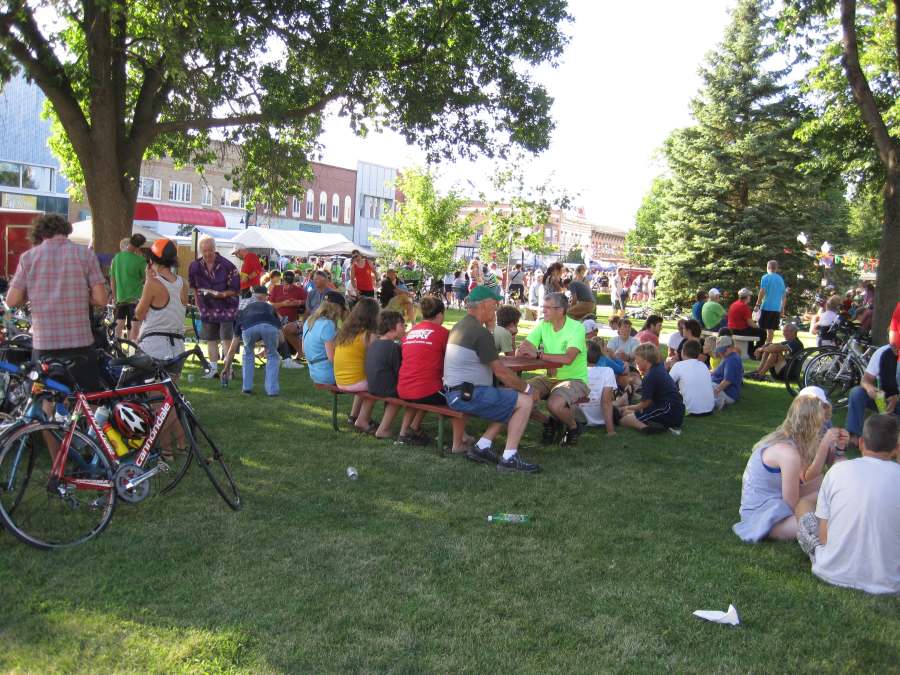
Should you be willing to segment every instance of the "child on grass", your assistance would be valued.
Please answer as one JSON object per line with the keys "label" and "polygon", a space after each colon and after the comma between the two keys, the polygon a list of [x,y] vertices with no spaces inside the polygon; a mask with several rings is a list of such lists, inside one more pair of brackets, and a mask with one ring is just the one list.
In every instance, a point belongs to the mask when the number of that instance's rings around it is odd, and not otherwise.
{"label": "child on grass", "polygon": [[716,404],[714,387],[708,367],[698,360],[702,348],[698,340],[690,339],[685,342],[681,349],[683,360],[678,361],[672,365],[669,373],[672,379],[678,387],[685,405],[687,414],[696,415],[708,415],[714,411]]}
{"label": "child on grass", "polygon": [[[612,362],[604,353],[604,346],[602,338],[595,338],[587,343],[588,385],[590,389],[589,402],[578,404],[589,425],[596,426],[605,425],[607,436],[615,436],[613,404],[614,393],[617,387],[615,373],[611,367],[601,364]],[[623,371],[625,366],[618,362]]]}
{"label": "child on grass", "polygon": [[621,424],[649,434],[663,432],[668,429],[680,429],[684,415],[684,406],[681,395],[661,360],[658,347],[650,343],[645,343],[638,346],[634,352],[635,363],[643,378],[641,382],[641,401],[634,405],[628,405],[619,410],[622,414]]}

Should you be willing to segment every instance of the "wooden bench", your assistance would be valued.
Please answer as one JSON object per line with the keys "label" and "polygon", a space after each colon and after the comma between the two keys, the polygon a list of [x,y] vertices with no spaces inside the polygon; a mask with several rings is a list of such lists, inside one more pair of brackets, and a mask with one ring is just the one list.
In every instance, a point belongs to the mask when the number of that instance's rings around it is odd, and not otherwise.
{"label": "wooden bench", "polygon": [[333,396],[332,409],[332,425],[335,432],[339,431],[338,418],[338,396],[342,394],[352,396],[356,395],[366,399],[383,402],[387,404],[394,404],[407,408],[433,413],[437,415],[438,425],[438,432],[436,442],[438,454],[443,456],[444,450],[444,418],[464,418],[466,414],[453,410],[447,406],[433,405],[409,402],[398,398],[376,396],[365,392],[349,392],[341,390],[335,385],[320,384],[316,383],[314,388],[331,392]]}
{"label": "wooden bench", "polygon": [[[757,342],[757,338],[752,336],[732,335],[731,337],[739,351],[741,355],[742,360],[746,360],[750,359],[749,346]],[[704,330],[702,332],[702,336],[707,339],[712,338],[714,339],[718,337],[718,333],[713,331]]]}

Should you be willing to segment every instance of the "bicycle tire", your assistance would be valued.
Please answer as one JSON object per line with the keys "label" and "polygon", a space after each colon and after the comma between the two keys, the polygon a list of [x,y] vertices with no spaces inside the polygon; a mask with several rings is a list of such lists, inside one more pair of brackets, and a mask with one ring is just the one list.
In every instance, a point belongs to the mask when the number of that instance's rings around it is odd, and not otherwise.
{"label": "bicycle tire", "polygon": [[173,449],[167,452],[174,454],[174,459],[168,460],[164,457],[160,457],[171,469],[167,472],[158,474],[155,480],[158,494],[163,495],[167,494],[173,490],[180,482],[186,474],[192,462],[194,455],[193,451],[189,447],[181,449]]}
{"label": "bicycle tire", "polygon": [[[849,391],[858,384],[862,376],[858,363],[848,354],[838,351],[832,351],[819,354],[810,359],[804,374],[803,380],[805,386],[817,386],[822,388],[834,408],[845,407],[849,401]],[[846,374],[841,374],[846,368]]]}
{"label": "bicycle tire", "polygon": [[[46,442],[48,435],[61,442],[68,430],[64,425],[52,422],[35,422],[17,427],[5,435],[0,454],[0,519],[7,530],[22,542],[42,550],[72,547],[85,543],[105,530],[112,518],[116,502],[112,468],[106,456],[94,442],[79,430],[75,430],[64,469],[62,485],[52,489],[50,480],[51,452]],[[68,482],[80,479],[107,484],[80,487]]]}
{"label": "bicycle tire", "polygon": [[195,460],[204,470],[216,490],[229,507],[236,511],[242,510],[243,505],[240,494],[221,452],[200,424],[192,410],[185,405],[178,413],[194,455]]}
{"label": "bicycle tire", "polygon": [[834,348],[830,347],[820,347],[816,346],[805,348],[791,357],[787,362],[785,366],[787,373],[785,377],[785,386],[788,392],[791,397],[796,397],[797,393],[804,387],[804,373],[810,359],[821,353],[838,351]]}

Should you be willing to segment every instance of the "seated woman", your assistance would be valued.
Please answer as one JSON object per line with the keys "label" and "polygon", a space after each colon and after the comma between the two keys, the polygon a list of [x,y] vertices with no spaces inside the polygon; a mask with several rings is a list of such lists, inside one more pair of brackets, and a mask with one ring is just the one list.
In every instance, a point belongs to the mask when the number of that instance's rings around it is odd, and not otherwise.
{"label": "seated woman", "polygon": [[[366,352],[369,344],[377,338],[377,325],[380,308],[376,300],[362,295],[334,338],[334,379],[340,390],[347,392],[368,392],[368,384],[365,370]],[[370,419],[374,404],[373,400],[354,396],[350,417],[356,430],[362,433],[375,433],[379,425]]]}
{"label": "seated woman", "polygon": [[[440,299],[428,296],[422,299],[421,306],[423,320],[411,328],[406,334],[401,343],[402,356],[397,385],[399,397],[412,402],[433,405],[447,405],[443,393],[443,378],[444,356],[450,332],[443,326],[445,307]],[[473,438],[465,436],[465,418],[451,418],[453,433],[452,453],[463,454],[472,448]]]}
{"label": "seated woman", "polygon": [[733,530],[744,542],[757,542],[767,538],[778,540],[791,540],[797,537],[799,517],[814,509],[823,468],[830,453],[847,444],[848,436],[845,430],[834,427],[822,433],[830,417],[831,409],[822,389],[810,388],[799,394],[793,401],[782,424],[774,431],[761,439],[754,447],[743,474],[740,510],[741,521],[733,526]]}
{"label": "seated woman", "polygon": [[305,322],[302,346],[311,378],[315,384],[336,384],[333,365],[335,353],[335,339],[339,325],[346,315],[345,297],[336,291],[329,291],[317,309]]}
{"label": "seated woman", "polygon": [[833,295],[826,301],[824,308],[819,311],[813,319],[810,329],[811,333],[817,336],[817,346],[835,346],[836,342],[832,331],[836,326],[839,321],[839,313],[841,300],[839,296]]}

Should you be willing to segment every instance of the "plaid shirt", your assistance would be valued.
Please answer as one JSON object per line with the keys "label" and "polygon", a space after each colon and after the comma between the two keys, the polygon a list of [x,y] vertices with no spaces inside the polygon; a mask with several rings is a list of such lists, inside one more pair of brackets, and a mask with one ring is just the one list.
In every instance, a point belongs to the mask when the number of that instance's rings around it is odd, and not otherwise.
{"label": "plaid shirt", "polygon": [[32,322],[33,346],[35,350],[48,350],[78,348],[92,345],[94,341],[90,323],[90,287],[105,282],[93,250],[72,243],[64,236],[58,235],[23,253],[19,260],[18,267],[10,286],[24,292],[30,302]]}

